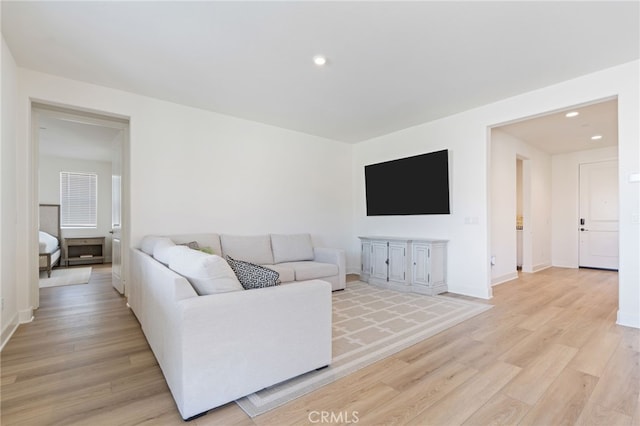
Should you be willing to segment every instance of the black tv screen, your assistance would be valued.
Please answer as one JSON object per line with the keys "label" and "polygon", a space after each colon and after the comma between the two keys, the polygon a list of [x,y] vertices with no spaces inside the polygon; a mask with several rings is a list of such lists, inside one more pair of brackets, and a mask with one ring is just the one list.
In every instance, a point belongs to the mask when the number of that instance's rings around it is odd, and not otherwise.
{"label": "black tv screen", "polygon": [[450,214],[449,193],[448,150],[434,152],[365,166],[365,176],[367,216],[400,215],[419,215]]}

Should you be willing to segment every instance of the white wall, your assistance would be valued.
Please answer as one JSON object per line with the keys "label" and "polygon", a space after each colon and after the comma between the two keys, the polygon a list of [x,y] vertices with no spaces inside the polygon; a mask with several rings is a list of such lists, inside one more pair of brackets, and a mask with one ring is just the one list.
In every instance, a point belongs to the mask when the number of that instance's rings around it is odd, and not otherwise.
{"label": "white wall", "polygon": [[516,264],[517,244],[516,246],[517,184],[517,172],[516,161],[518,157],[526,158],[522,169],[526,171],[525,181],[529,178],[529,185],[523,182],[523,196],[527,201],[524,205],[530,206],[524,219],[523,240],[529,244],[524,257],[523,272],[534,272],[551,266],[551,156],[538,149],[498,129],[491,129],[491,207],[491,255],[495,257],[496,262],[492,269],[492,284],[497,284],[517,277]]}
{"label": "white wall", "polygon": [[[354,172],[355,190],[354,194],[355,234],[351,248],[358,256],[359,246],[357,236],[368,235],[386,235],[406,237],[440,238],[449,240],[448,253],[448,278],[450,291],[485,298],[490,297],[490,289],[487,285],[488,259],[486,246],[487,236],[487,213],[486,209],[487,183],[486,140],[475,140],[478,132],[485,134],[488,129],[471,113],[463,113],[367,141],[354,146]],[[366,217],[364,165],[435,151],[449,149],[451,215],[389,216]],[[415,186],[416,196],[427,190],[424,186]]]}
{"label": "white wall", "polygon": [[516,162],[516,216],[523,216],[523,160],[519,158]]}
{"label": "white wall", "polygon": [[[131,118],[131,229],[134,245],[144,233],[204,230],[251,233],[311,231],[320,243],[349,248],[349,267],[352,271],[359,263],[358,234],[387,234],[446,238],[450,240],[449,265],[450,290],[479,297],[491,297],[489,215],[488,128],[515,120],[618,95],[621,188],[620,297],[619,323],[640,326],[640,268],[639,225],[631,219],[638,214],[638,183],[628,183],[628,176],[640,170],[638,122],[639,61],[630,63],[595,73],[361,143],[353,147],[340,143],[123,92],[24,70],[18,72],[17,134],[18,138],[18,231],[29,233],[29,220],[34,221],[29,200],[32,183],[28,180],[31,155],[29,144],[30,98],[123,115]],[[415,217],[365,217],[363,165],[444,148],[450,149],[452,166],[451,175],[452,214],[447,216]],[[20,273],[28,274],[29,248],[19,244],[18,267]],[[29,291],[19,287],[19,310],[29,306]]]}
{"label": "white wall", "polygon": [[112,202],[111,189],[111,179],[112,173],[111,162],[83,160],[40,155],[39,164],[39,195],[40,203],[47,204],[60,204],[60,172],[94,173],[98,175],[97,183],[98,193],[98,227],[91,229],[62,229],[62,237],[105,236],[105,262],[111,262],[111,219],[111,206]]}
{"label": "white wall", "polygon": [[640,183],[631,181],[632,174],[636,176],[640,173],[640,128],[639,124],[640,110],[640,65],[640,61],[635,61],[633,69],[633,78],[624,80],[620,83],[625,88],[618,100],[619,143],[618,148],[620,220],[620,239],[619,308],[617,318],[619,324],[640,328]]}
{"label": "white wall", "polygon": [[[620,242],[621,271],[620,276],[620,307],[618,318],[620,323],[640,327],[640,304],[639,227],[631,219],[638,214],[638,183],[628,183],[628,175],[640,169],[640,156],[638,152],[639,80],[639,61],[629,63],[507,99],[472,110],[357,144],[354,151],[354,220],[356,233],[352,240],[351,251],[356,257],[359,249],[357,235],[374,234],[449,238],[449,286],[451,291],[481,297],[491,297],[490,235],[488,191],[489,185],[488,128],[516,120],[616,96],[618,95],[620,167],[621,179],[620,194],[621,203]],[[452,155],[452,215],[432,217],[426,216],[368,218],[365,211],[363,165],[444,148],[449,148]],[[550,255],[542,244],[532,248],[539,257],[533,261],[543,264]],[[544,179],[531,181],[532,190],[548,187],[550,181]],[[534,229],[550,224],[548,216],[540,215],[540,221],[533,223]],[[465,224],[474,218],[478,218],[478,225]]]}
{"label": "white wall", "polygon": [[[145,234],[162,233],[215,232],[245,234],[310,232],[315,244],[324,246],[345,247],[351,234],[351,145],[129,93],[44,74],[19,68],[18,137],[23,148],[19,155],[23,176],[27,175],[33,153],[29,144],[30,124],[30,99],[121,116],[130,117],[129,157],[130,161],[130,221],[131,243],[134,247]],[[30,214],[25,205],[24,211],[26,218]],[[26,295],[22,303],[27,304],[29,299]]]}
{"label": "white wall", "polygon": [[516,199],[517,174],[516,163],[516,148],[509,139],[509,135],[494,129],[491,133],[490,182],[490,198],[491,250],[490,255],[494,260],[495,264],[491,266],[491,280],[492,286],[512,279],[517,278],[516,261],[516,238],[515,225],[517,212]]}
{"label": "white wall", "polygon": [[[145,234],[153,232],[177,233],[203,231],[243,234],[299,232],[311,232],[316,244],[343,247],[347,235],[351,233],[349,220],[351,192],[350,171],[351,146],[278,128],[160,102],[156,102],[151,108],[145,108],[145,118],[153,125],[140,129],[140,118],[132,117],[132,189],[131,198],[134,241]],[[155,125],[164,121],[164,126]]]}
{"label": "white wall", "polygon": [[18,322],[18,284],[16,280],[16,241],[17,237],[16,226],[17,217],[16,200],[16,131],[15,120],[16,112],[14,107],[16,102],[17,90],[16,76],[17,70],[14,59],[2,37],[1,65],[1,142],[0,159],[1,163],[0,184],[1,189],[0,212],[0,274],[1,278],[0,295],[2,302],[1,323],[2,327],[1,331],[0,348],[4,345],[17,326]]}
{"label": "white wall", "polygon": [[618,147],[608,147],[600,149],[588,150],[552,156],[552,218],[552,262],[554,266],[576,268],[579,264],[579,234],[577,220],[579,216],[579,164],[618,159]]}

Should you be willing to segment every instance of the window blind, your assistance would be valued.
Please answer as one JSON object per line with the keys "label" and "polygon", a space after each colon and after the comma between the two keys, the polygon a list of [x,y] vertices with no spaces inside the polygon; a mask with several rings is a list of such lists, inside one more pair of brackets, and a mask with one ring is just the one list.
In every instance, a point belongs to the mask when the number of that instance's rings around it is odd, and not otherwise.
{"label": "window blind", "polygon": [[68,228],[72,228],[97,227],[97,174],[91,173],[60,172],[60,179],[61,227]]}

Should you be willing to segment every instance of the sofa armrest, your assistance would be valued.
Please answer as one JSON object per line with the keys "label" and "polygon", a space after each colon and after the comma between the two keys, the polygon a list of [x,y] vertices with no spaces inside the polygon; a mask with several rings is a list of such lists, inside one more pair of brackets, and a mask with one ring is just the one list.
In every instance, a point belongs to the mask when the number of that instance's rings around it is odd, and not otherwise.
{"label": "sofa armrest", "polygon": [[334,264],[338,266],[338,270],[340,289],[346,288],[346,258],[345,251],[341,249],[330,248],[314,247],[314,261],[318,262]]}
{"label": "sofa armrest", "polygon": [[[173,342],[181,348],[181,381],[185,384],[178,403],[185,418],[233,400],[279,382],[330,364],[332,355],[331,342],[332,301],[331,286],[324,281],[314,280],[279,286],[202,296],[178,301],[178,321],[182,324],[177,328],[181,331],[180,342]],[[212,392],[212,383],[219,384],[214,386],[216,392]]]}

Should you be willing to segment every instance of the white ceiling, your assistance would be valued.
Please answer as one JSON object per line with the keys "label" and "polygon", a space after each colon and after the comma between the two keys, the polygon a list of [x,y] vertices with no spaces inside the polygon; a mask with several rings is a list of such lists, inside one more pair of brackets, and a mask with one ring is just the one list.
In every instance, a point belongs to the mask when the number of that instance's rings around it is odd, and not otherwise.
{"label": "white ceiling", "polygon": [[77,121],[51,117],[43,114],[39,119],[39,155],[75,159],[111,162],[114,148],[114,139],[119,136],[120,130],[115,128],[89,124]]}
{"label": "white ceiling", "polygon": [[[361,141],[626,62],[640,57],[639,1],[628,2],[478,2],[154,2],[31,2],[2,0],[2,32],[16,60],[21,67],[137,93],[346,142]],[[311,57],[320,53],[328,56],[328,65],[321,69],[313,65]]]}
{"label": "white ceiling", "polygon": [[[558,154],[584,150],[601,148],[609,146],[618,146],[618,126],[617,99],[610,100],[579,107],[570,108],[541,116],[498,127],[497,128],[530,144],[550,154]],[[566,117],[567,112],[578,112],[579,116],[571,117]],[[603,136],[601,140],[592,140],[591,137],[597,135]]]}

